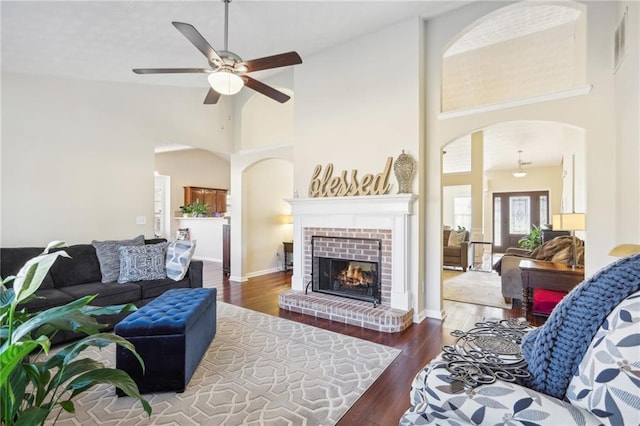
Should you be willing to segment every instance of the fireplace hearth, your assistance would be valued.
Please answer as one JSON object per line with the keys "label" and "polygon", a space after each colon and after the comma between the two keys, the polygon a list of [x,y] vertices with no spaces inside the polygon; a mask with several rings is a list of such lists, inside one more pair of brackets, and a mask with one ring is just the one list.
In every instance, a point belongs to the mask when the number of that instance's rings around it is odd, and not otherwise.
{"label": "fireplace hearth", "polygon": [[381,239],[315,236],[311,237],[312,256],[312,291],[372,302],[375,308],[380,302],[381,296],[380,275],[381,253]]}

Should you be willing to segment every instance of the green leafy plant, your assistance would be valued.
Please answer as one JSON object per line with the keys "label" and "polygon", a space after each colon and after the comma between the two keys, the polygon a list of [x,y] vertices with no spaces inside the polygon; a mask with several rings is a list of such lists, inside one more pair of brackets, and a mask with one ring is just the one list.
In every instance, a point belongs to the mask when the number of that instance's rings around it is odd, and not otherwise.
{"label": "green leafy plant", "polygon": [[207,213],[208,205],[204,203],[199,202],[199,200],[195,200],[197,201],[190,203],[191,211],[194,215],[203,215]]}
{"label": "green leafy plant", "polygon": [[192,209],[191,204],[187,205],[184,205],[179,207],[182,212],[182,213],[186,214],[190,214],[192,213]]}
{"label": "green leafy plant", "polygon": [[535,225],[532,226],[532,231],[527,235],[518,240],[520,247],[525,249],[532,250],[538,247],[542,244],[542,236],[541,229]]}
{"label": "green leafy plant", "polygon": [[[57,257],[70,257],[63,250],[50,253],[51,249],[61,247],[65,243],[53,241],[42,254],[28,261],[16,275],[5,278],[0,286],[0,423],[7,426],[42,425],[54,410],[56,420],[63,410],[74,413],[73,399],[98,384],[108,384],[116,386],[129,396],[140,400],[146,413],[151,415],[151,408],[148,402],[140,395],[136,384],[126,372],[106,366],[100,362],[87,358],[77,358],[86,349],[92,346],[100,348],[115,343],[131,351],[137,358],[144,369],[144,364],[133,345],[123,338],[111,333],[100,333],[104,326],[98,323],[94,316],[134,311],[136,307],[131,304],[105,307],[88,306],[95,296],[87,296],[64,305],[33,314],[28,313],[25,309],[18,310],[18,305],[32,299]],[[64,330],[88,335],[47,358],[51,345],[51,338],[58,332]],[[13,287],[7,289],[6,285],[11,282]]]}

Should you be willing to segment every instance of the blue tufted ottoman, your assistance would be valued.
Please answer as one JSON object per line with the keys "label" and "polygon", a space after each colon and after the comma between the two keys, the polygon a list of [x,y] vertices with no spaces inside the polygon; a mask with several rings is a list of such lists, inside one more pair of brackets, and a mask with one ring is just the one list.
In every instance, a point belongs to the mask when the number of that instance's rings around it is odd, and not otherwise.
{"label": "blue tufted ottoman", "polygon": [[[135,345],[136,350],[144,360],[145,370],[144,375],[136,358],[128,351],[118,347],[116,351],[116,367],[129,373],[138,386],[141,393],[174,391],[183,392],[216,333],[216,289],[204,288],[189,289],[182,288],[169,290],[148,304],[128,316],[115,326],[115,333],[125,338]],[[122,394],[118,389],[118,396]]]}

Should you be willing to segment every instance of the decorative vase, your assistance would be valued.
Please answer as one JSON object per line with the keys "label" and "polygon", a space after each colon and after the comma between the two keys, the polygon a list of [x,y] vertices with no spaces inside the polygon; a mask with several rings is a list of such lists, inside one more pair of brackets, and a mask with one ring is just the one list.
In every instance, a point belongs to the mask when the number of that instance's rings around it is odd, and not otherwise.
{"label": "decorative vase", "polygon": [[416,164],[415,160],[409,155],[402,150],[402,152],[394,162],[394,172],[399,186],[398,193],[412,193],[412,186],[413,178],[415,174]]}

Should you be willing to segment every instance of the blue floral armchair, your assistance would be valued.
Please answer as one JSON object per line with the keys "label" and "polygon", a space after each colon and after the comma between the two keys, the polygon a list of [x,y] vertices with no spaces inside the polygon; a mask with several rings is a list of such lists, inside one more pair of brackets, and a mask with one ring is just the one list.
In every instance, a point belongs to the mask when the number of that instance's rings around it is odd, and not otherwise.
{"label": "blue floral armchair", "polygon": [[[476,387],[467,387],[461,392],[457,393],[452,390],[452,378],[442,354],[432,361],[415,377],[410,394],[411,406],[400,420],[400,425],[420,425],[427,424],[450,425],[493,425],[497,424],[514,425],[640,425],[640,292],[637,287],[640,280],[640,257],[634,256],[633,270],[606,282],[607,286],[620,286],[620,280],[630,280],[636,283],[627,286],[627,292],[621,302],[613,302],[613,306],[594,327],[595,332],[585,347],[583,356],[577,360],[575,371],[567,377],[567,385],[563,398],[557,398],[525,386],[500,380]],[[586,286],[584,290],[574,289],[573,299],[580,300],[597,285]],[[596,298],[605,299],[604,293],[597,293]],[[561,346],[564,342],[556,341],[553,346]],[[595,281],[602,278],[595,275]]]}

